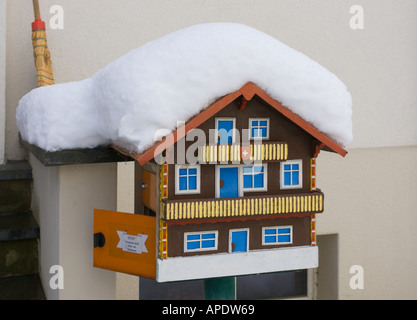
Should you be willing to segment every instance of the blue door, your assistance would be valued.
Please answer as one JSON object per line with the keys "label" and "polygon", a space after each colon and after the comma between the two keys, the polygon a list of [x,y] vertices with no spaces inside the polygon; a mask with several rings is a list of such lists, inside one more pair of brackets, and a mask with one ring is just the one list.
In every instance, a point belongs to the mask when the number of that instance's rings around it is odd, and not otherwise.
{"label": "blue door", "polygon": [[239,195],[239,184],[238,180],[239,178],[238,167],[221,167],[220,170],[220,191],[219,193],[221,198],[228,197],[238,197]]}
{"label": "blue door", "polygon": [[231,230],[230,233],[230,242],[231,240],[230,247],[230,251],[233,252],[244,252],[248,251],[248,230]]}
{"label": "blue door", "polygon": [[218,143],[232,143],[233,141],[233,134],[234,124],[233,120],[218,120],[217,125],[217,129],[220,136],[218,140]]}

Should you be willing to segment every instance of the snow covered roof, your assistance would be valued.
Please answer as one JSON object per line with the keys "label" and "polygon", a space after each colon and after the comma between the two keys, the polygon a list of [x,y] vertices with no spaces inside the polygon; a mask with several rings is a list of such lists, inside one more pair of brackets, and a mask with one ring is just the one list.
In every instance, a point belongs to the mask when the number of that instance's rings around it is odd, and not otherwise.
{"label": "snow covered roof", "polygon": [[245,25],[229,23],[213,23],[192,26],[167,35],[135,49],[111,63],[90,78],[81,81],[36,88],[20,99],[16,114],[17,125],[24,140],[48,151],[79,148],[92,148],[102,145],[114,144],[136,153],[141,153],[153,145],[155,132],[164,128],[175,131],[178,121],[187,121],[221,97],[238,90],[248,82],[254,83],[266,93],[344,148],[352,141],[352,103],[351,96],[346,87],[334,74],[301,53],[290,48],[272,37]]}

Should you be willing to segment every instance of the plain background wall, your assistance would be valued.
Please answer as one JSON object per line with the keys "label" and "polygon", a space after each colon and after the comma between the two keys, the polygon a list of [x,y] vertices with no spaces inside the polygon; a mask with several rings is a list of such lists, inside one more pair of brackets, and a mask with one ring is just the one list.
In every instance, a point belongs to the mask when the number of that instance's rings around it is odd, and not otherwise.
{"label": "plain background wall", "polygon": [[39,258],[39,273],[43,283],[45,294],[48,299],[55,300],[59,299],[60,290],[52,290],[48,284],[51,276],[49,268],[54,265],[60,265],[60,243],[59,239],[60,227],[60,218],[59,214],[60,208],[60,189],[59,168],[46,168],[31,154],[29,160],[32,167],[33,180],[32,203],[32,212],[39,225],[41,230],[48,231],[40,233]]}
{"label": "plain background wall", "polygon": [[[417,205],[416,189],[417,121],[417,43],[414,38],[417,27],[417,2],[413,0],[362,0],[356,1],[312,0],[213,0],[209,1],[197,0],[120,1],[106,0],[40,0],[42,17],[47,23],[48,44],[51,51],[56,83],[80,80],[89,77],[110,62],[134,48],[173,31],[193,24],[209,22],[240,22],[256,28],[299,50],[337,75],[347,86],[353,97],[354,142],[348,148],[349,153],[346,158],[323,152],[319,155],[317,184],[325,193],[325,212],[318,216],[318,235],[338,234],[338,298],[343,299],[379,298],[392,299],[417,298],[417,278],[414,274],[417,264],[417,259],[412,255],[417,238],[413,228],[417,223],[417,218],[414,212]],[[15,117],[15,109],[20,98],[37,86],[30,39],[33,16],[31,1],[7,1],[6,102],[6,155],[8,159],[22,159],[26,153],[19,145]],[[353,290],[349,287],[350,267],[357,264],[363,266],[365,289]],[[49,29],[50,9],[53,5],[61,5],[64,10],[64,29]],[[364,29],[354,30],[349,25],[353,15],[349,9],[354,5],[360,5],[364,11]],[[121,203],[130,204],[132,191],[128,188],[118,193]],[[126,168],[120,169],[119,187],[125,188],[122,172],[129,178],[131,172]]]}
{"label": "plain background wall", "polygon": [[6,4],[5,0],[0,0],[0,165],[5,162],[5,135],[6,113],[6,92],[5,88],[6,84],[5,82],[6,70]]}
{"label": "plain background wall", "polygon": [[[123,1],[123,3],[110,0],[41,0],[41,14],[47,25],[48,44],[52,52],[56,82],[67,82],[87,78],[112,61],[130,50],[154,39],[176,30],[193,24],[209,22],[240,22],[259,29],[304,53],[333,72],[346,84],[353,96],[354,108],[354,141],[349,148],[379,147],[417,145],[417,128],[414,124],[417,114],[417,108],[414,91],[417,83],[417,74],[411,71],[417,69],[417,43],[414,39],[417,22],[417,3],[412,0],[395,1],[391,0],[371,0],[349,1],[317,0],[313,1],[293,0],[214,0],[210,1],[194,0]],[[30,23],[34,20],[31,1],[7,1],[7,119],[6,153],[8,159],[22,157],[23,152],[18,146],[15,119],[15,109],[20,98],[36,86],[36,82],[30,38]],[[354,5],[361,5],[364,11],[364,30],[351,30],[350,23],[352,16],[349,9]],[[48,11],[55,5],[61,5],[64,10],[64,29],[49,29],[49,20],[55,16]]]}
{"label": "plain background wall", "polygon": [[[40,274],[47,300],[70,299],[116,299],[116,276],[114,272],[93,267],[93,251],[92,240],[94,215],[94,208],[105,208],[109,210],[116,210],[117,198],[117,164],[113,163],[78,165],[70,165],[58,167],[45,167],[32,155],[30,155],[30,163],[33,169],[34,181],[32,196],[32,211],[40,226],[40,247],[39,251],[40,265]],[[50,273],[50,267],[57,265],[63,267],[63,289],[52,288],[49,284],[54,272]],[[131,291],[125,289],[123,298]]]}
{"label": "plain background wall", "polygon": [[[339,249],[338,253],[339,299],[417,299],[417,279],[415,272],[417,265],[417,256],[413,253],[417,239],[415,228],[417,224],[416,210],[417,206],[416,192],[417,188],[417,172],[416,167],[417,147],[393,147],[389,148],[355,149],[344,159],[337,158],[335,155],[322,152],[319,156],[318,165],[318,185],[325,194],[325,209],[323,214],[317,215],[317,234],[338,234]],[[349,285],[350,278],[354,275],[348,272],[353,265],[362,265],[364,272],[364,290],[352,290]]]}

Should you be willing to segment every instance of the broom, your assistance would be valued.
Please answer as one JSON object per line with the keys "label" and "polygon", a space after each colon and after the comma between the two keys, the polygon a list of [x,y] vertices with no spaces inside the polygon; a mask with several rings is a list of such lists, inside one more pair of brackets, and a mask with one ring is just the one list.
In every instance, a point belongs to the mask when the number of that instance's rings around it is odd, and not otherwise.
{"label": "broom", "polygon": [[52,67],[52,63],[49,50],[47,46],[45,22],[41,20],[40,15],[39,4],[38,0],[33,0],[33,6],[34,10],[35,20],[32,24],[32,41],[35,66],[37,70],[37,79],[38,87],[43,86],[55,84]]}

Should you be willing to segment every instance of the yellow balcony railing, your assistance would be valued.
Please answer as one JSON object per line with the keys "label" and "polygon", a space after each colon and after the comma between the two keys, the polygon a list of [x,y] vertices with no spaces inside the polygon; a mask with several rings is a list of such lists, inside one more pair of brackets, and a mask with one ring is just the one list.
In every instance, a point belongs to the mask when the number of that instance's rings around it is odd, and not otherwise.
{"label": "yellow balcony railing", "polygon": [[215,164],[220,162],[225,163],[233,162],[234,163],[239,163],[242,161],[283,161],[287,160],[288,152],[288,145],[284,142],[265,142],[257,144],[258,143],[251,144],[246,147],[239,144],[222,144],[206,145],[198,147],[198,159],[199,163],[211,163]]}
{"label": "yellow balcony railing", "polygon": [[319,191],[303,194],[260,196],[252,197],[230,198],[201,199],[195,200],[164,200],[161,204],[161,210],[162,218],[166,221],[204,219],[242,217],[270,216],[275,215],[300,214],[310,214],[322,212],[323,208],[324,194]]}

